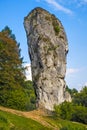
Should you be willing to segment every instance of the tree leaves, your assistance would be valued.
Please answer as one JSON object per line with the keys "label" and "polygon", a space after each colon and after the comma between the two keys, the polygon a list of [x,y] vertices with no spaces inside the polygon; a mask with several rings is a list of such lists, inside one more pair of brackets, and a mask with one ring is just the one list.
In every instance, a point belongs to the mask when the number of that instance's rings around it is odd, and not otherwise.
{"label": "tree leaves", "polygon": [[[24,110],[29,110],[35,108],[35,96],[34,91],[32,85],[33,84],[30,84],[31,88],[29,88],[29,86],[27,82],[25,80],[25,74],[24,76],[25,69],[22,64],[23,64],[23,58],[21,58],[20,51],[21,51],[19,47],[20,47],[20,44],[15,40],[14,35],[13,35],[11,30],[6,26],[0,33],[0,105],[1,105],[17,109]],[[28,86],[28,90],[27,88]]]}

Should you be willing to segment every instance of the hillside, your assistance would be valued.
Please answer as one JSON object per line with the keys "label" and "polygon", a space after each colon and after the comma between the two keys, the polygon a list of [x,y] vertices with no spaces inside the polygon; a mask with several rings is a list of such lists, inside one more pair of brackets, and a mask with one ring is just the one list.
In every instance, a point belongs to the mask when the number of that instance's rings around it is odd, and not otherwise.
{"label": "hillside", "polygon": [[44,112],[40,110],[36,110],[29,112],[24,112],[16,110],[10,109],[4,107],[0,107],[0,130],[87,130],[87,126],[79,123],[67,121],[66,120],[56,119],[52,117],[48,117]]}

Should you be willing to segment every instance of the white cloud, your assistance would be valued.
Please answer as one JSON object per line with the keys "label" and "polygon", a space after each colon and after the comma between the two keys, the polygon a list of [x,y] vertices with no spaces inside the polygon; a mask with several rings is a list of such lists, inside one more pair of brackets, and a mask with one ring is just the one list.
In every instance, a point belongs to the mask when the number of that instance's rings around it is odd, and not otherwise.
{"label": "white cloud", "polygon": [[87,0],[79,0],[79,3],[77,0],[77,3],[78,7],[82,7],[83,5],[87,5]]}
{"label": "white cloud", "polygon": [[[63,12],[68,14],[72,14],[73,13],[70,9],[66,8],[58,3],[58,2],[55,1],[57,0],[43,0],[44,1],[53,7],[54,9],[59,10]],[[36,0],[37,2],[41,2],[42,0]]]}
{"label": "white cloud", "polygon": [[25,75],[27,80],[32,80],[32,76],[31,69],[31,64],[28,63],[23,66],[26,67]]}
{"label": "white cloud", "polygon": [[45,0],[47,3],[51,5],[58,10],[62,11],[69,14],[72,14],[72,11],[69,9],[62,6],[57,2],[54,0]]}
{"label": "white cloud", "polygon": [[87,3],[87,0],[85,0],[83,1]]}
{"label": "white cloud", "polygon": [[84,86],[87,86],[87,82],[86,81]]}
{"label": "white cloud", "polygon": [[69,75],[77,73],[79,70],[80,69],[70,68],[68,70],[67,68],[66,75]]}

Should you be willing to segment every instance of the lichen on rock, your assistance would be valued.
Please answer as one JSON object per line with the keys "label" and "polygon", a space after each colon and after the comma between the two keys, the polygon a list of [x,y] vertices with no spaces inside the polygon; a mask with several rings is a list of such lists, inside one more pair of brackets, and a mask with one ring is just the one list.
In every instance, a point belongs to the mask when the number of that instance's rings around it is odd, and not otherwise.
{"label": "lichen on rock", "polygon": [[66,89],[66,84],[64,78],[65,78],[66,68],[66,56],[68,51],[68,47],[66,34],[63,27],[61,23],[55,16],[51,14],[47,11],[41,8],[36,8],[30,12],[27,17],[25,17],[24,21],[24,25],[26,32],[27,36],[27,40],[29,49],[29,53],[31,61],[32,73],[32,77],[34,85],[37,98],[37,105],[38,107],[42,107],[44,108],[52,111],[54,109],[54,105],[57,105],[65,101],[65,100],[70,101],[72,101],[68,93],[66,96],[65,87]]}

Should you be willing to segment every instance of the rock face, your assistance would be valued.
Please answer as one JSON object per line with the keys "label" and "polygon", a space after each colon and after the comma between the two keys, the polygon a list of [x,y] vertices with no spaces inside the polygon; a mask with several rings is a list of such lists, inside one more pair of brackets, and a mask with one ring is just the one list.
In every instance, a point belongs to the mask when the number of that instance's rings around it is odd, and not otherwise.
{"label": "rock face", "polygon": [[65,101],[65,100],[70,101],[71,99],[71,98],[69,94],[65,92],[66,84],[64,79],[66,71],[66,56],[68,51],[68,47],[66,35],[63,27],[61,23],[56,17],[45,10],[41,8],[35,8],[35,9],[31,11],[27,17],[25,17],[24,21],[24,25],[26,32],[27,36],[27,40],[29,49],[29,53],[31,61],[32,71],[32,77],[34,84],[36,94],[37,98],[37,105],[38,107],[42,107],[44,108],[52,111],[54,107],[55,104],[58,104],[57,105]]}

